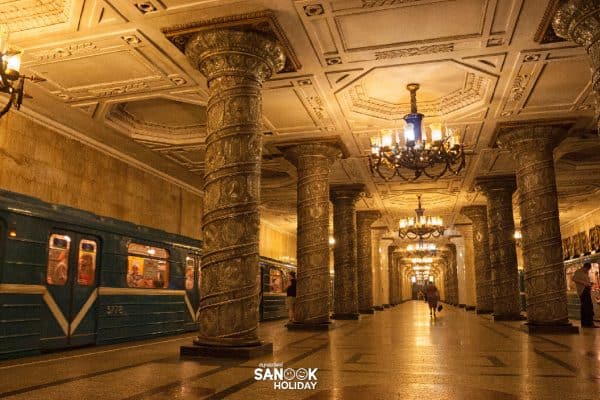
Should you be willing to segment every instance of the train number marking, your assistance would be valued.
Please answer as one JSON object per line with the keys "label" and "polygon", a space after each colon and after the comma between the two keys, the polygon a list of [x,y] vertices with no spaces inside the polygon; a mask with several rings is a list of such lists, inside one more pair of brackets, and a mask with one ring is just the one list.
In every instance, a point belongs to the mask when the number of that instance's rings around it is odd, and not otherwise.
{"label": "train number marking", "polygon": [[124,307],[121,305],[109,305],[107,306],[106,307],[106,314],[109,315],[126,315]]}

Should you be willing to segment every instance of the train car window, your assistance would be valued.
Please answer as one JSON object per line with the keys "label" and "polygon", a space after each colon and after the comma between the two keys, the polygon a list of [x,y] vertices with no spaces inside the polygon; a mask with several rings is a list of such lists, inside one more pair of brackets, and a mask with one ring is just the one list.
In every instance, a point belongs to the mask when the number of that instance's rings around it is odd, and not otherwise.
{"label": "train car window", "polygon": [[284,278],[282,271],[280,269],[271,267],[269,271],[269,291],[272,293],[284,293],[283,277]]}
{"label": "train car window", "polygon": [[51,234],[49,241],[48,259],[47,270],[47,276],[46,280],[49,285],[56,285],[61,286],[66,284],[68,278],[69,262],[69,252],[71,240],[69,236],[57,234]]}
{"label": "train car window", "polygon": [[77,283],[81,286],[94,286],[95,280],[96,261],[97,245],[95,241],[91,240],[82,239],[79,246]]}
{"label": "train car window", "polygon": [[196,267],[195,259],[192,257],[186,257],[185,286],[186,290],[193,290],[194,286],[194,274]]}
{"label": "train car window", "polygon": [[144,288],[164,288],[168,287],[169,271],[169,253],[167,249],[134,243],[130,243],[128,247],[128,263],[127,284],[129,287]]}

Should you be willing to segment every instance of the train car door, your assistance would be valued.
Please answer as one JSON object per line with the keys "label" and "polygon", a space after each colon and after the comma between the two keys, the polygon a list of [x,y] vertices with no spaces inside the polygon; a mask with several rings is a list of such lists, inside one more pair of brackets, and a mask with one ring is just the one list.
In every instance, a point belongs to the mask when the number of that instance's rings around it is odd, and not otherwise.
{"label": "train car door", "polygon": [[200,285],[201,281],[200,264],[200,256],[191,252],[186,258],[185,275],[185,284],[186,294],[194,316],[193,323],[186,327],[186,330],[196,330],[197,328],[196,321],[198,317],[198,312],[200,300]]}
{"label": "train car door", "polygon": [[46,277],[46,285],[48,293],[45,297],[46,303],[50,312],[47,316],[42,334],[42,347],[46,349],[79,346],[95,343],[96,333],[96,300],[98,296],[97,287],[97,270],[100,241],[97,237],[73,232],[57,231],[50,235],[48,245],[48,253]]}

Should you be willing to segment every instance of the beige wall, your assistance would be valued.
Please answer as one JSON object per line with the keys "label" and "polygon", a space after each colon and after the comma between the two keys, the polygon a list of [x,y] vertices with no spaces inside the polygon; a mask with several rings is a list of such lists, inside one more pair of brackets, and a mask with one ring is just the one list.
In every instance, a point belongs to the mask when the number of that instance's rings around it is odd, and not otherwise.
{"label": "beige wall", "polygon": [[569,221],[561,221],[561,234],[562,238],[570,237],[580,232],[584,232],[589,233],[589,229],[597,225],[600,225],[600,206],[591,212],[586,213],[573,220]]}
{"label": "beige wall", "polygon": [[70,206],[95,213],[199,239],[202,208],[201,197],[176,185],[54,131],[18,113],[10,112],[0,120],[0,188],[36,197],[48,202]]}
{"label": "beige wall", "polygon": [[296,234],[289,233],[264,220],[261,219],[259,245],[259,255],[277,260],[296,265]]}

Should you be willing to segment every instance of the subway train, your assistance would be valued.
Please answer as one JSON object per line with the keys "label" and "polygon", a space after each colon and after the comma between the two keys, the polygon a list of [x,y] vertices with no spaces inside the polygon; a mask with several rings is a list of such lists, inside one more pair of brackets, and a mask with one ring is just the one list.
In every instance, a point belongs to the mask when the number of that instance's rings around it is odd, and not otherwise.
{"label": "subway train", "polygon": [[[0,359],[19,357],[48,351],[88,345],[113,343],[176,334],[197,329],[201,274],[200,269],[201,241],[151,228],[97,215],[70,207],[46,203],[36,198],[0,190]],[[261,257],[260,265],[262,281],[260,312],[261,319],[286,318],[285,292],[293,266]]]}

